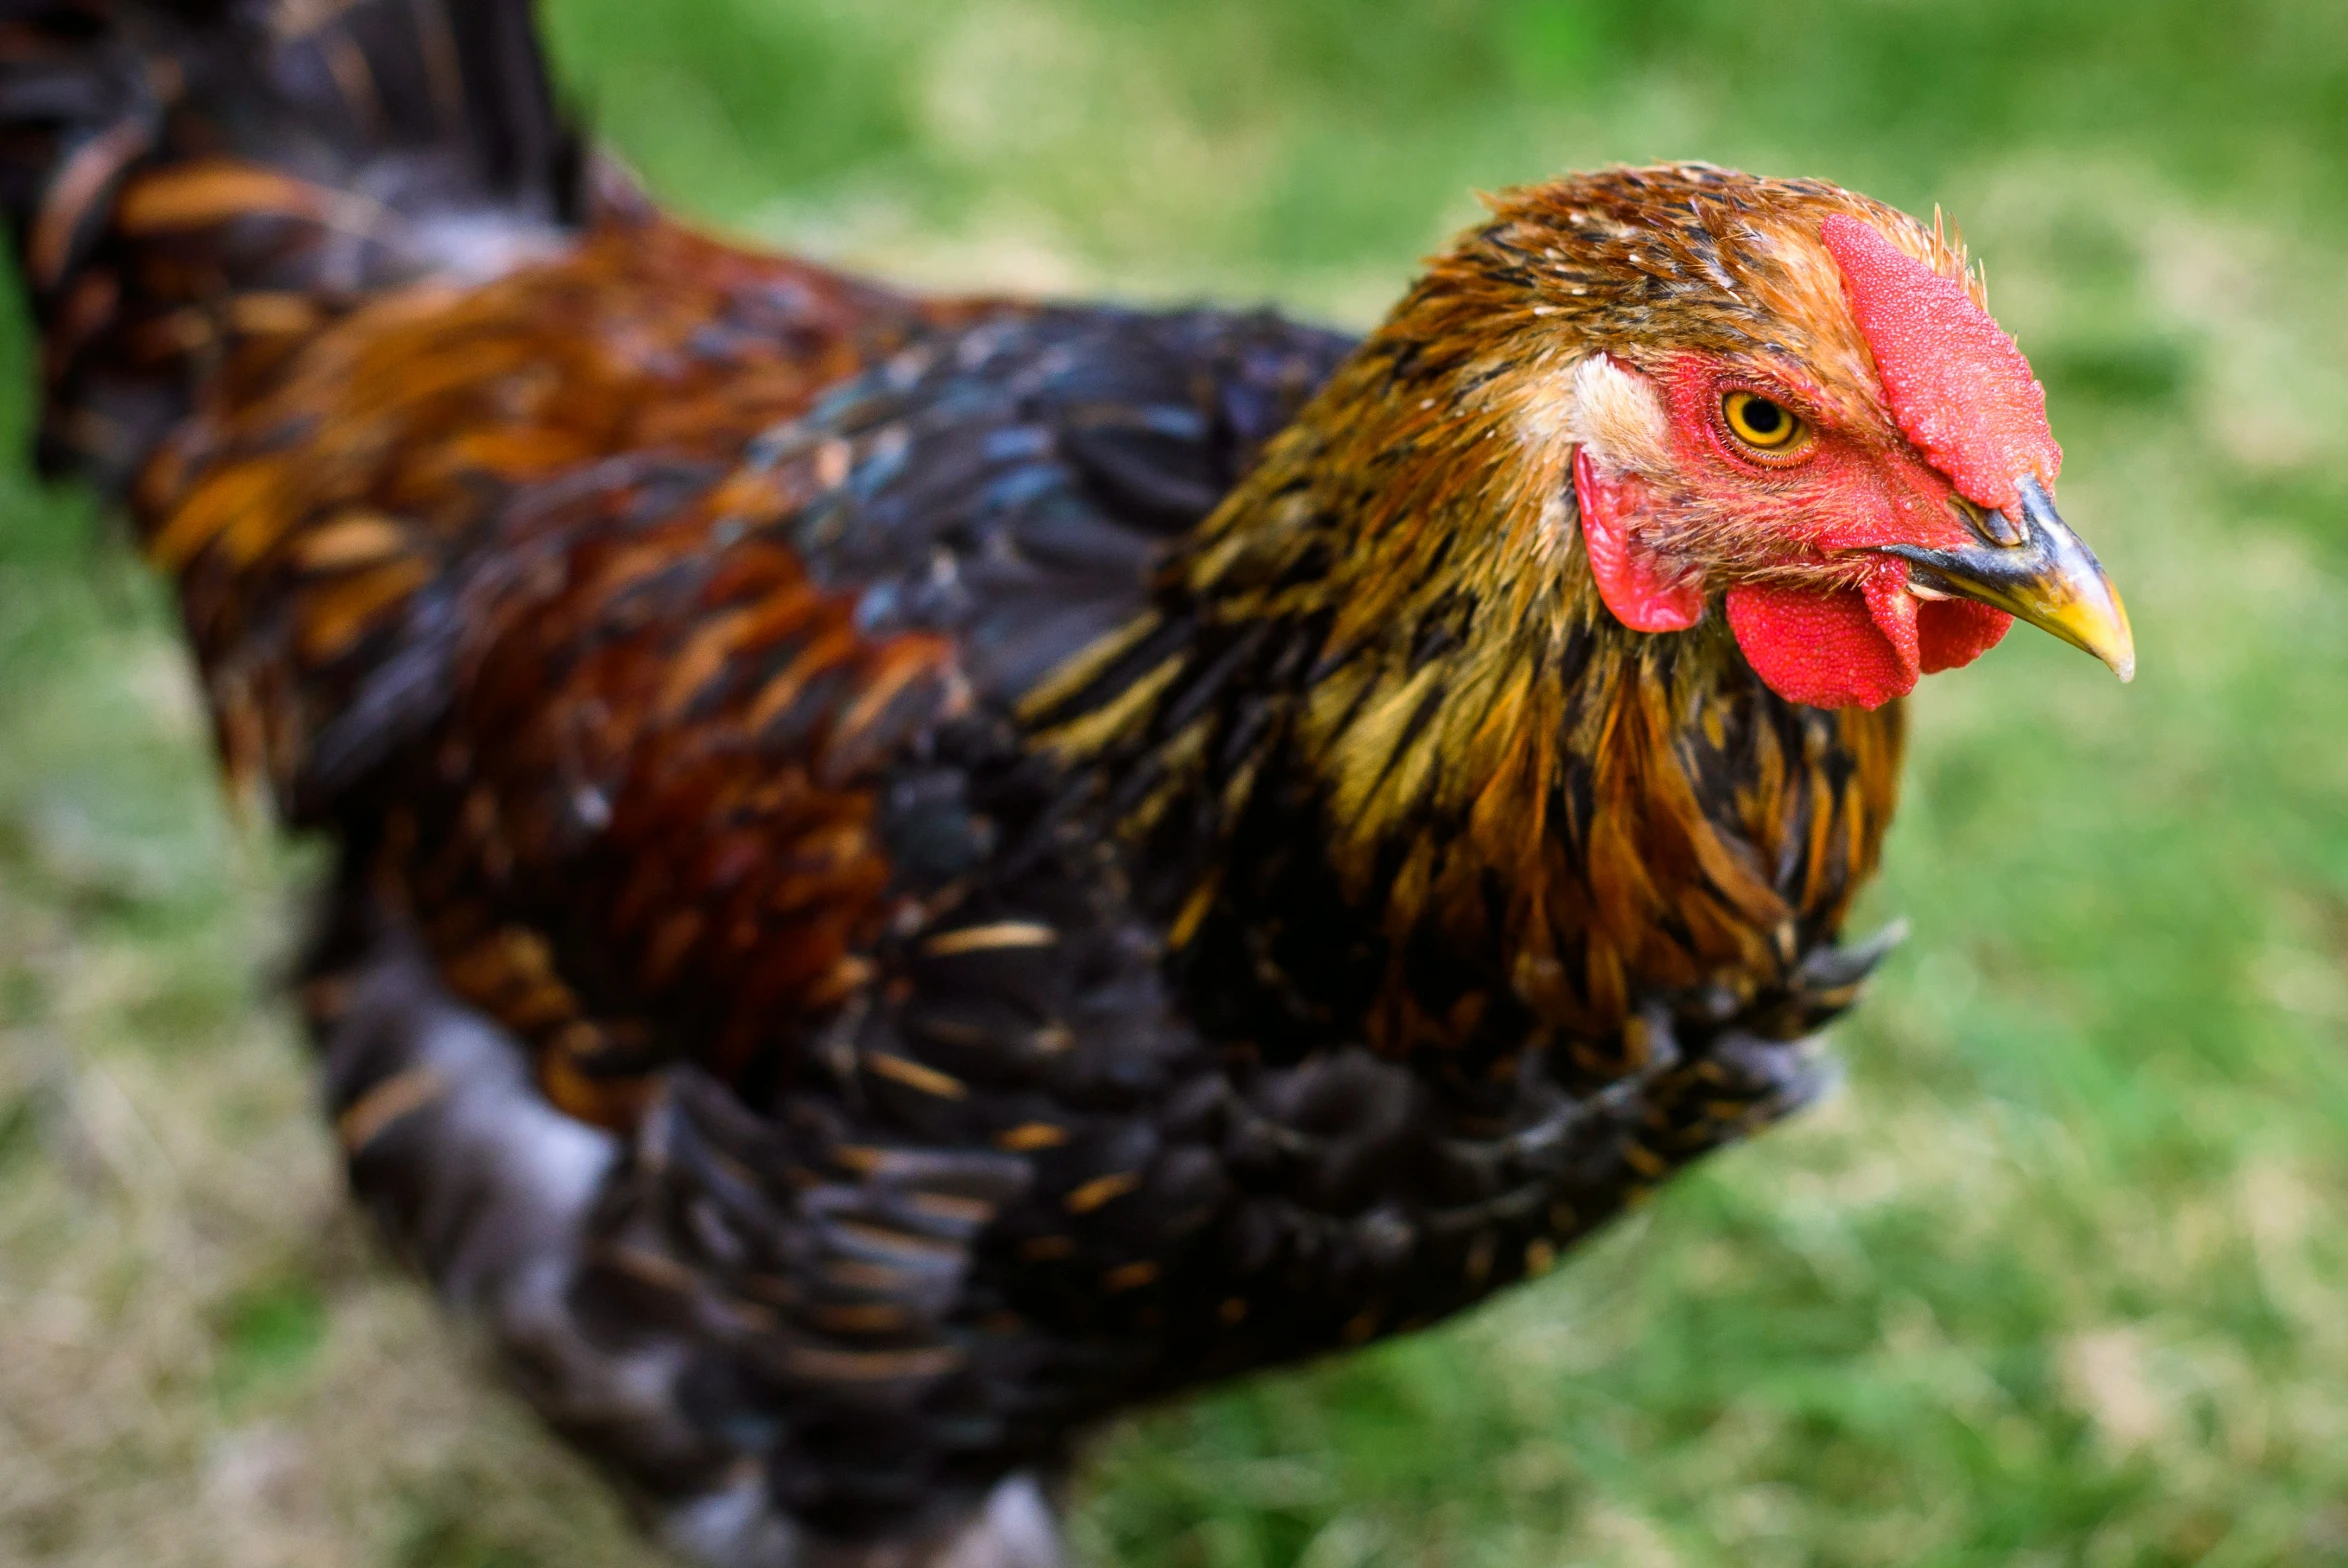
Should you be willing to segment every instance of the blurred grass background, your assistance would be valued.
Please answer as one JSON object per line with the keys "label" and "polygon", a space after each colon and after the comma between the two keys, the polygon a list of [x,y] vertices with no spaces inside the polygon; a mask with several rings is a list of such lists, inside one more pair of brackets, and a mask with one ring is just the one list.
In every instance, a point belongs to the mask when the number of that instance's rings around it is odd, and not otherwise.
{"label": "blurred grass background", "polygon": [[[1084,1561],[1131,1568],[2348,1563],[2348,433],[2348,9],[2330,0],[1775,0],[971,0],[552,0],[549,25],[577,99],[667,200],[732,229],[929,286],[1256,302],[1362,325],[1487,187],[1605,161],[1690,156],[1839,180],[1923,213],[1943,202],[1988,261],[1997,307],[2044,374],[2067,457],[2063,500],[2130,597],[2143,660],[2134,688],[2035,635],[1919,696],[1907,800],[1871,917],[1910,916],[1916,936],[1842,1039],[1850,1085],[1818,1114],[1707,1166],[1548,1280],[1443,1331],[1152,1414],[1104,1437],[1081,1478],[1074,1531]],[[344,1211],[296,1040],[273,990],[311,860],[227,821],[165,598],[89,504],[10,470],[0,480],[0,1563],[510,1568],[647,1563],[595,1486],[492,1389]],[[22,327],[9,323],[0,388],[11,453],[25,422]]]}

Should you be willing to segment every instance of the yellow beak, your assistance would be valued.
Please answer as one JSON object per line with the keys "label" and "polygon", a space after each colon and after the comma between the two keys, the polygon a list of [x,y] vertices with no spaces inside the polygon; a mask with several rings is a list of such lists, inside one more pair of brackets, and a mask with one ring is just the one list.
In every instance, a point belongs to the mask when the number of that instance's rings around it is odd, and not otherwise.
{"label": "yellow beak", "polygon": [[1952,552],[1898,545],[1878,547],[1911,563],[1911,580],[1922,590],[1975,600],[2005,611],[2099,658],[2126,682],[2135,672],[2132,632],[2124,605],[2090,548],[2062,521],[2038,480],[2027,475],[2017,481],[2021,499],[1994,521],[2006,525],[1977,547]]}

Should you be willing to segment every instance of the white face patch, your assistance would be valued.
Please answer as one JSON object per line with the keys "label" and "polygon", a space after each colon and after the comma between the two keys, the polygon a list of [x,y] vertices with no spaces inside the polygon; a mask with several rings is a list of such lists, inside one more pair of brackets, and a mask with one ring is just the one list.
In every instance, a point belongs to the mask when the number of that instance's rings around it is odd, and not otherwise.
{"label": "white face patch", "polygon": [[1672,471],[1662,394],[1651,380],[1599,352],[1560,365],[1522,364],[1507,381],[1494,383],[1506,390],[1493,401],[1504,408],[1522,455],[1522,493],[1528,502],[1526,538],[1540,557],[1556,563],[1580,548],[1581,540],[1572,503],[1572,465],[1576,448],[1586,451],[1592,464],[1611,479],[1634,473],[1661,481]]}
{"label": "white face patch", "polygon": [[1573,371],[1571,408],[1567,420],[1569,439],[1588,450],[1594,463],[1613,473],[1635,472],[1660,478],[1673,466],[1668,446],[1666,413],[1659,391],[1648,378],[1625,368],[1604,353],[1594,353],[1578,362]]}

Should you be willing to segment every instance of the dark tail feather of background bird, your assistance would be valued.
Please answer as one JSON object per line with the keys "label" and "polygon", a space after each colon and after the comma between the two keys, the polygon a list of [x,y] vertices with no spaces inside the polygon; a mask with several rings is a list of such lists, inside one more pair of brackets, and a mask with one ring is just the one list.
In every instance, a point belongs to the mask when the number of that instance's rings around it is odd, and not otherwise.
{"label": "dark tail feather of background bird", "polygon": [[77,470],[120,491],[216,378],[261,377],[322,325],[381,291],[425,275],[485,273],[576,223],[584,200],[580,142],[557,108],[527,0],[283,0],[271,5],[205,0],[0,0],[0,193],[41,338],[44,399],[39,452],[46,471]]}

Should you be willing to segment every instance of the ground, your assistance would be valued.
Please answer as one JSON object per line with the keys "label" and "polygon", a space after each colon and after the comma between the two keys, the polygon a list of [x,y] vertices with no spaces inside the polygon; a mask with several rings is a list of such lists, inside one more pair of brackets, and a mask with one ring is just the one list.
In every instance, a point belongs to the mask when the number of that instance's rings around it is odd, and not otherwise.
{"label": "ground", "polygon": [[[925,285],[1254,301],[1362,324],[1486,187],[1613,159],[1689,156],[1838,179],[1924,213],[1943,202],[1989,263],[1993,302],[2043,372],[2066,455],[2062,501],[2129,597],[2143,662],[2134,686],[2031,634],[1919,696],[1906,804],[1862,924],[1906,916],[1914,935],[1840,1042],[1848,1083],[1822,1110],[1684,1181],[1548,1279],[1442,1331],[1142,1416],[1099,1441],[1078,1483],[1073,1536],[1097,1568],[1581,1568],[2348,1563],[2348,495],[2348,305],[2336,283],[2348,184],[2348,10],[2319,0],[2206,7],[2179,0],[1509,3],[1505,0],[972,0],[555,0],[551,22],[576,100],[667,197],[732,228]],[[9,470],[0,497],[0,1564],[590,1568],[651,1562],[591,1480],[496,1390],[344,1207],[299,1044],[275,988],[317,857],[223,804],[166,599],[92,505]],[[22,429],[24,372],[9,370],[5,428]]]}

